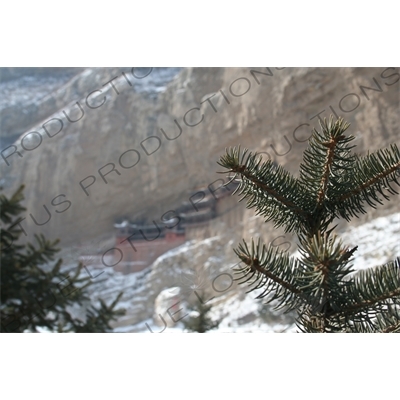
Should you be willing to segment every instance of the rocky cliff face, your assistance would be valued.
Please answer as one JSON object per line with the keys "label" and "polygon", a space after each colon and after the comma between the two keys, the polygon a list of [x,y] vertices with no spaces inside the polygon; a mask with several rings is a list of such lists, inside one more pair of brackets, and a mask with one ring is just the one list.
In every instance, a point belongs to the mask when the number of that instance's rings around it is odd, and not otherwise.
{"label": "rocky cliff face", "polygon": [[0,120],[1,132],[0,143],[2,149],[14,141],[29,128],[57,111],[66,104],[68,97],[72,99],[77,96],[82,96],[84,92],[82,86],[89,85],[93,83],[87,74],[79,75],[84,70],[81,68],[0,68],[0,88],[2,95],[0,99]]}
{"label": "rocky cliff face", "polygon": [[[159,220],[163,214],[188,198],[190,192],[201,186],[206,187],[221,178],[216,162],[226,147],[236,145],[256,150],[296,173],[312,127],[318,127],[318,118],[335,114],[343,117],[352,124],[351,132],[357,136],[357,152],[366,153],[398,141],[400,121],[399,112],[399,68],[267,68],[189,68],[172,70],[144,68],[84,69],[76,74],[59,88],[35,103],[36,111],[31,113],[31,126],[22,118],[20,125],[25,131],[13,145],[3,146],[0,161],[2,184],[9,194],[23,182],[26,186],[26,218],[21,224],[30,239],[37,232],[52,237],[59,237],[65,245],[112,235],[114,219],[124,216],[135,218],[144,216],[150,220]],[[11,138],[19,131],[8,128],[19,121],[17,110],[2,108],[2,138]],[[258,231],[262,221],[254,219],[243,226],[243,236],[248,236],[251,229]],[[393,202],[372,214],[393,212]],[[255,214],[250,210],[243,213],[245,219]],[[214,191],[221,182],[216,182],[211,187]]]}

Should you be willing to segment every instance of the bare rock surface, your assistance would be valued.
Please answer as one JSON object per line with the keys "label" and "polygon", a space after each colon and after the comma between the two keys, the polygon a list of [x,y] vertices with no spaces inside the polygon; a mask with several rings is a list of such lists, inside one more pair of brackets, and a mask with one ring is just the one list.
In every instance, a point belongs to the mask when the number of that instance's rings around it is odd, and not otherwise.
{"label": "bare rock surface", "polygon": [[[326,117],[333,112],[342,116],[352,124],[350,131],[357,136],[357,152],[363,153],[387,146],[399,139],[399,69],[377,68],[261,68],[191,68],[166,70],[145,68],[134,70],[134,77],[129,68],[111,69],[85,69],[67,83],[37,104],[41,122],[33,125],[14,143],[19,153],[12,154],[15,148],[4,149],[0,161],[3,186],[10,192],[23,182],[26,186],[26,218],[22,224],[30,237],[36,232],[60,238],[65,245],[93,239],[102,235],[111,236],[114,219],[126,215],[133,217],[145,216],[150,220],[159,218],[167,211],[187,199],[187,193],[199,186],[206,186],[220,178],[216,162],[226,147],[236,145],[263,152],[265,157],[285,166],[291,172],[296,173],[312,127],[318,127],[318,116]],[[376,213],[389,212],[394,205],[390,204]],[[41,134],[26,135],[33,131]]]}

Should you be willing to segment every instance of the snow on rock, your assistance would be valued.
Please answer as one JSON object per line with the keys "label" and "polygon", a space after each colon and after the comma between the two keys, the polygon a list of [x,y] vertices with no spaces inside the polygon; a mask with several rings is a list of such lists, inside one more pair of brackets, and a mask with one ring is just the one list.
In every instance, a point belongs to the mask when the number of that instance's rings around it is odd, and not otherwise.
{"label": "snow on rock", "polygon": [[183,316],[182,313],[183,310],[180,304],[181,294],[181,287],[173,287],[175,288],[165,289],[161,291],[155,300],[155,306],[154,315],[153,319],[158,326],[162,326],[166,325],[170,327],[174,326],[179,319]]}
{"label": "snow on rock", "polygon": [[384,264],[400,256],[400,213],[395,213],[386,217],[381,217],[376,219],[361,226],[348,229],[345,233],[341,235],[345,244],[353,247],[358,246],[357,252],[354,255],[355,258],[353,263],[355,270],[364,269]]}
{"label": "snow on rock", "polygon": [[[121,305],[127,310],[127,315],[119,320],[115,325],[115,332],[148,332],[176,333],[185,332],[182,322],[173,324],[166,310],[175,304],[176,310],[171,309],[170,313],[178,317],[177,311],[182,308],[181,314],[185,316],[187,307],[197,301],[196,292],[203,301],[213,306],[209,314],[212,319],[220,322],[218,327],[209,333],[226,332],[297,332],[293,314],[285,314],[255,298],[259,294],[260,290],[246,294],[247,286],[234,284],[232,267],[238,263],[232,248],[238,241],[227,234],[198,241],[189,241],[159,257],[151,266],[142,272],[126,275],[106,269],[99,279],[104,281],[94,286],[92,300],[100,297],[112,300],[120,290],[124,292]],[[345,244],[351,246],[358,246],[358,250],[355,254],[354,265],[356,269],[366,268],[384,263],[400,255],[399,247],[400,229],[400,213],[376,219],[361,226],[349,228],[346,232],[339,234]],[[162,314],[168,327],[159,320],[153,319],[156,314]],[[297,251],[293,256],[299,256]]]}

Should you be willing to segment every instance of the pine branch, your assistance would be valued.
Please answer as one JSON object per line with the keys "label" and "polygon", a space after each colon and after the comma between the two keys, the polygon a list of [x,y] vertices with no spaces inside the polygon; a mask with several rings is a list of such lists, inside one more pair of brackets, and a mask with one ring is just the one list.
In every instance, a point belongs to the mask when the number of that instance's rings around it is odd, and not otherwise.
{"label": "pine branch", "polygon": [[342,193],[343,185],[344,175],[354,161],[354,156],[350,155],[350,151],[354,146],[348,145],[354,138],[351,136],[347,137],[343,134],[348,128],[350,124],[345,123],[342,118],[334,122],[332,117],[328,120],[320,121],[321,133],[314,129],[311,137],[309,141],[309,147],[305,150],[302,163],[300,165],[300,173],[299,182],[305,195],[304,198],[304,203],[300,205],[310,214],[306,226],[307,236],[311,237],[316,234],[318,230],[325,231],[336,216],[329,206],[332,198]]}
{"label": "pine branch", "polygon": [[235,174],[232,180],[240,175],[239,185],[234,193],[238,193],[242,196],[240,200],[248,199],[247,208],[255,207],[257,214],[265,216],[267,221],[274,220],[276,227],[286,225],[286,231],[296,230],[307,218],[306,212],[297,204],[302,195],[298,182],[286,171],[281,166],[277,167],[269,160],[264,163],[257,153],[248,152],[246,148],[242,154],[240,148],[226,149],[226,155],[222,156],[218,164],[229,170],[227,172]]}
{"label": "pine branch", "polygon": [[340,176],[340,172],[349,168],[348,163],[352,163],[352,157],[349,152],[354,146],[347,145],[355,138],[351,136],[346,137],[344,133],[350,125],[345,122],[341,118],[334,122],[332,117],[328,120],[320,121],[321,133],[314,129],[311,137],[309,141],[309,146],[305,151],[303,157],[303,161],[300,165],[300,180],[312,198],[316,195],[316,203],[320,205],[327,196],[327,192],[330,187],[339,186],[337,180]]}
{"label": "pine branch", "polygon": [[361,312],[388,304],[387,301],[391,302],[395,298],[400,296],[400,257],[395,260],[381,266],[360,271],[349,281],[350,285],[347,285],[345,289],[345,298],[348,300],[341,306],[341,310],[332,314],[333,317],[339,314],[343,316],[355,315]]}
{"label": "pine branch", "polygon": [[125,314],[125,310],[121,309],[115,310],[116,306],[123,294],[121,291],[114,300],[109,306],[100,298],[100,307],[96,307],[92,306],[87,310],[86,323],[80,324],[73,320],[73,330],[79,333],[102,333],[111,331],[112,327],[110,326],[110,322],[117,319],[117,317]]}
{"label": "pine branch", "polygon": [[350,249],[342,245],[342,241],[335,236],[331,237],[326,233],[322,235],[319,231],[318,234],[299,245],[299,251],[302,256],[300,262],[303,267],[302,274],[297,280],[302,283],[300,287],[307,299],[312,299],[312,310],[327,316],[329,313],[340,310],[345,296],[343,291],[350,283],[344,279],[353,271],[350,264],[352,255],[357,250],[357,246],[350,250]]}
{"label": "pine branch", "polygon": [[288,309],[294,308],[297,303],[298,296],[303,293],[297,286],[296,278],[299,267],[298,261],[290,258],[287,252],[281,251],[275,247],[271,246],[267,248],[259,240],[256,246],[252,243],[250,251],[245,240],[238,248],[234,250],[237,255],[245,265],[244,267],[239,266],[234,272],[241,275],[239,285],[248,282],[249,287],[253,287],[246,293],[248,293],[265,286],[265,290],[255,298],[263,298],[272,291],[276,293],[266,302],[268,303],[276,299],[281,301],[276,308],[279,308],[283,302]]}
{"label": "pine branch", "polygon": [[41,234],[39,235],[35,234],[34,237],[38,244],[37,248],[30,243],[27,243],[26,248],[26,254],[20,254],[18,258],[20,263],[25,266],[34,266],[39,264],[43,264],[53,260],[56,253],[59,252],[59,249],[55,247],[60,242],[58,238],[52,242],[48,240]]}
{"label": "pine branch", "polygon": [[1,222],[7,224],[11,223],[12,219],[11,217],[17,215],[26,210],[26,207],[21,206],[20,202],[24,201],[23,189],[24,191],[24,185],[21,185],[18,190],[14,193],[10,199],[9,199],[1,193],[0,198],[0,218]]}
{"label": "pine branch", "polygon": [[375,209],[377,203],[383,205],[382,199],[379,197],[379,193],[386,201],[390,199],[388,194],[394,195],[399,194],[393,187],[393,183],[400,187],[400,181],[397,174],[400,168],[400,151],[394,143],[389,149],[380,150],[364,157],[357,157],[352,169],[348,173],[345,186],[346,191],[333,200],[334,208],[340,216],[348,220],[353,216],[366,212],[363,206],[364,201]]}
{"label": "pine branch", "polygon": [[378,314],[376,320],[375,325],[377,332],[382,333],[400,333],[400,304],[398,301],[396,305],[389,305],[383,313]]}
{"label": "pine branch", "polygon": [[400,333],[400,308],[398,303],[397,306],[389,305],[385,309],[380,311],[376,316],[362,316],[358,318],[355,322],[353,321],[348,322],[346,330],[347,332],[356,333]]}

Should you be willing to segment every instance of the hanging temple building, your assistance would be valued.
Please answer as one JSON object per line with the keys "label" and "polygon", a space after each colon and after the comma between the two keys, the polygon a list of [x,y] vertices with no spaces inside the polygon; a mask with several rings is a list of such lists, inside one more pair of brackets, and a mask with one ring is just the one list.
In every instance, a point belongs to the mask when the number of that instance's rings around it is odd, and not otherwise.
{"label": "hanging temple building", "polygon": [[160,256],[166,252],[181,245],[185,242],[197,238],[205,238],[213,235],[212,230],[213,222],[218,221],[226,223],[233,228],[241,219],[241,214],[236,211],[243,203],[238,203],[237,196],[231,196],[238,183],[233,182],[229,184],[229,188],[225,187],[220,190],[212,191],[204,188],[192,193],[189,199],[193,199],[195,195],[199,194],[203,197],[194,201],[184,201],[175,210],[165,214],[170,219],[157,222],[135,221],[124,220],[114,225],[116,235],[113,259],[108,265],[113,266],[114,270],[122,272],[126,274],[140,271],[148,267]]}

